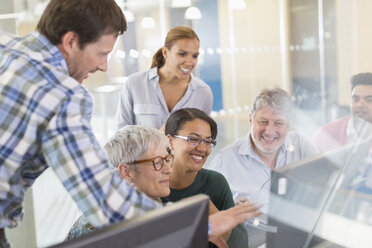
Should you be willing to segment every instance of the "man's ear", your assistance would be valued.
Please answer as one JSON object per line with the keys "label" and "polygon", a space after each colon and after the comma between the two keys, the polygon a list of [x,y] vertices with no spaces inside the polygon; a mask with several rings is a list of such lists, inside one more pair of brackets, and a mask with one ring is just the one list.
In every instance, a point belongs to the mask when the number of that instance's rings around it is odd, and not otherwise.
{"label": "man's ear", "polygon": [[249,121],[251,127],[252,124],[252,114],[249,114]]}
{"label": "man's ear", "polygon": [[69,55],[75,52],[77,48],[79,50],[80,50],[79,43],[79,39],[78,35],[74,32],[72,31],[68,31],[62,36],[61,40],[61,44],[58,45],[59,48],[62,49],[63,52],[62,53]]}
{"label": "man's ear", "polygon": [[118,171],[121,178],[128,180],[128,181],[133,183],[133,173],[131,169],[127,164],[121,163],[120,163],[118,167]]}

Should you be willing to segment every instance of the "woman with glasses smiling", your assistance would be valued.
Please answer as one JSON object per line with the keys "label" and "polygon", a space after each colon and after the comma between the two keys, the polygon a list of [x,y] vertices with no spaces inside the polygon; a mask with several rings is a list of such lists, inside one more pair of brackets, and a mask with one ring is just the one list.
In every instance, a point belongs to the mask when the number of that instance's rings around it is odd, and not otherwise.
{"label": "woman with glasses smiling", "polygon": [[[165,126],[165,133],[169,139],[169,146],[174,156],[174,160],[172,170],[170,177],[170,195],[162,198],[162,202],[172,202],[180,200],[187,197],[202,193],[208,195],[211,201],[210,214],[214,212],[231,208],[234,204],[231,191],[227,182],[223,175],[217,172],[202,168],[216,143],[215,139],[217,135],[217,125],[215,121],[204,112],[195,108],[186,108],[177,110],[168,119]],[[227,233],[224,238],[228,240],[229,247],[242,247],[246,248],[248,245],[248,239],[244,226],[240,225],[232,230],[231,234]]]}

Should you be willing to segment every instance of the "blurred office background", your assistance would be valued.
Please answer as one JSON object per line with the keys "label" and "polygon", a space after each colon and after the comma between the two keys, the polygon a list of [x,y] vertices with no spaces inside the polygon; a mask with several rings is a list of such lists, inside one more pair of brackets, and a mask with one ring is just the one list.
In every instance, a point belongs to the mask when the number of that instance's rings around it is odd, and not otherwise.
{"label": "blurred office background", "polygon": [[[107,72],[98,72],[85,81],[84,85],[90,90],[95,99],[92,128],[103,145],[115,130],[114,117],[121,86],[127,76],[135,72],[149,69],[153,53],[163,45],[166,33],[174,25],[186,25],[195,29],[201,41],[199,61],[194,73],[211,86],[214,96],[214,102],[212,116],[217,120],[219,129],[218,144],[211,157],[220,149],[249,131],[249,116],[252,100],[261,88],[278,86],[284,88],[292,95],[295,111],[292,128],[311,136],[319,126],[349,113],[350,87],[349,78],[356,73],[372,71],[372,31],[370,33],[372,2],[369,0],[208,0],[116,0],[126,15],[128,23],[128,31],[119,40],[109,59],[109,68]],[[8,232],[10,238],[15,247],[41,247],[63,240],[72,223],[80,215],[77,208],[51,171],[46,171],[27,194],[25,221],[17,228]],[[0,30],[21,35],[32,32],[49,0],[0,0]]]}

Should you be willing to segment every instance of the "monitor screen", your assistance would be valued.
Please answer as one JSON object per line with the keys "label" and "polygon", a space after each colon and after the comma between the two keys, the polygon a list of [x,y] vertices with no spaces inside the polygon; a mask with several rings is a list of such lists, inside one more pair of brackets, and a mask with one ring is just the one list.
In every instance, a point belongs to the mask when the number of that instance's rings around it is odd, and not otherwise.
{"label": "monitor screen", "polygon": [[365,240],[367,235],[354,236],[353,240],[346,234],[351,226],[369,230],[371,226],[366,219],[358,222],[354,221],[361,216],[360,212],[366,204],[370,206],[372,197],[360,190],[363,181],[356,182],[358,178],[363,178],[369,151],[371,150],[372,144],[370,140],[366,140],[309,158],[272,171],[271,188],[268,225],[277,227],[277,232],[267,232],[267,248],[278,247],[311,247],[324,245],[325,243],[330,244],[334,247],[363,247],[363,245],[355,245],[354,240],[370,242]]}
{"label": "monitor screen", "polygon": [[193,247],[208,247],[208,196],[200,194],[159,209],[154,210],[132,219],[114,224],[100,229],[96,231],[82,236],[76,239],[68,241],[52,246],[53,247],[69,248],[78,247],[87,247],[92,248],[97,247],[114,248],[118,247],[123,248],[129,248],[134,247],[139,248],[162,247],[172,247],[176,248]]}

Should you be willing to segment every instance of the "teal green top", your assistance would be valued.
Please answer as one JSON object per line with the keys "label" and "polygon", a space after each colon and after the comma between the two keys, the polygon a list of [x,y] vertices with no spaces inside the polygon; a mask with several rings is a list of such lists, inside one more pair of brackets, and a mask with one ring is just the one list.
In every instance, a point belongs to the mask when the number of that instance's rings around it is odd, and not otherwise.
{"label": "teal green top", "polygon": [[[219,210],[225,210],[234,206],[235,206],[230,188],[226,180],[223,175],[215,171],[210,170],[206,169],[201,169],[198,173],[193,183],[189,187],[182,189],[175,189],[171,188],[171,192],[169,196],[162,198],[162,202],[174,202],[182,199],[188,197],[198,194],[202,193],[208,195],[215,206]],[[248,248],[248,238],[247,233],[245,229],[242,225],[238,225],[237,227],[233,229],[229,239],[228,240],[229,247],[234,248]]]}

